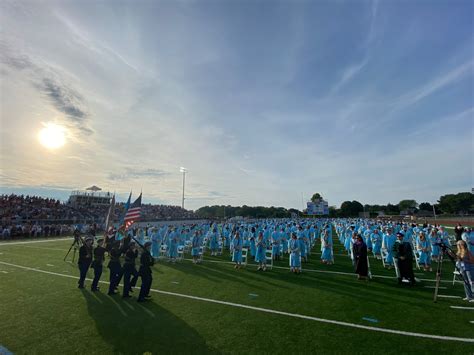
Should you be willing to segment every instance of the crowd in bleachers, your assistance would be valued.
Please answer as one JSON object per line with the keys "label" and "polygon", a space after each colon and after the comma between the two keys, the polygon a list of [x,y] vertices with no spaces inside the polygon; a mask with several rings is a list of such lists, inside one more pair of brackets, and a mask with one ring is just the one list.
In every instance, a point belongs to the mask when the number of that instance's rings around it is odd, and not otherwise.
{"label": "crowd in bleachers", "polygon": [[[0,239],[6,239],[18,236],[29,237],[62,235],[72,233],[72,225],[78,223],[104,223],[109,206],[72,206],[59,200],[34,196],[10,194],[12,195],[0,195]],[[178,206],[142,204],[142,220],[168,220],[191,219],[196,217],[194,212],[186,210]],[[115,209],[114,218],[115,222],[124,215],[125,203],[118,203]]]}

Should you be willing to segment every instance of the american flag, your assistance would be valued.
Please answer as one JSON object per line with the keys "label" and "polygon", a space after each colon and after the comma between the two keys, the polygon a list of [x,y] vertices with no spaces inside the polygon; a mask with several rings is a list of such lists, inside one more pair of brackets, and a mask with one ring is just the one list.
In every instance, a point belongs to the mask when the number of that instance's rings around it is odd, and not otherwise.
{"label": "american flag", "polygon": [[141,211],[142,194],[139,195],[139,196],[133,203],[127,211],[125,215],[124,220],[125,229],[127,229],[132,225],[138,220],[140,219]]}

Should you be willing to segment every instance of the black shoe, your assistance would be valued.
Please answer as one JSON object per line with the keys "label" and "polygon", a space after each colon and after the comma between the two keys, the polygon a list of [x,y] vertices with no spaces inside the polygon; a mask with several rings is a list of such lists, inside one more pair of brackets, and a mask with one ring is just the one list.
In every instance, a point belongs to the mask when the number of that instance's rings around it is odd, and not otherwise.
{"label": "black shoe", "polygon": [[99,287],[95,287],[97,288],[91,288],[91,291],[94,292],[98,292],[100,290]]}
{"label": "black shoe", "polygon": [[150,299],[153,297],[149,295],[147,295],[143,297],[146,297],[144,298]]}
{"label": "black shoe", "polygon": [[79,290],[80,289],[84,289],[85,287],[82,285],[78,285]]}
{"label": "black shoe", "polygon": [[133,289],[131,287],[129,291],[129,292],[134,293]]}
{"label": "black shoe", "polygon": [[123,295],[122,298],[130,298],[133,296],[127,295]]}
{"label": "black shoe", "polygon": [[148,300],[146,299],[137,299],[137,302],[141,302],[139,303],[145,302]]}
{"label": "black shoe", "polygon": [[113,296],[111,295],[115,295],[118,293],[116,292],[108,292],[108,295]]}

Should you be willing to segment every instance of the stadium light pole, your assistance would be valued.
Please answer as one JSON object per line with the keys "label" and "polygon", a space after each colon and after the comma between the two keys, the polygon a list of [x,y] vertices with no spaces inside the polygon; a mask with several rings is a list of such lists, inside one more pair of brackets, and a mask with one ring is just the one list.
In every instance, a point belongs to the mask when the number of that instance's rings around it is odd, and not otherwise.
{"label": "stadium light pole", "polygon": [[183,167],[180,167],[180,171],[183,175],[183,179],[182,196],[182,207],[184,210],[184,204],[185,196],[184,198],[185,186],[185,175],[187,171],[187,169]]}

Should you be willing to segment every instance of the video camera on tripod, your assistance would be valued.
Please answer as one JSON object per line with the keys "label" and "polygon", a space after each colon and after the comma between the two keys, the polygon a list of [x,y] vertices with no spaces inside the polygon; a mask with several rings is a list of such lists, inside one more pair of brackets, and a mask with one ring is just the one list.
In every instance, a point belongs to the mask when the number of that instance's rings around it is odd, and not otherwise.
{"label": "video camera on tripod", "polygon": [[67,253],[64,258],[64,260],[65,262],[72,249],[74,249],[72,261],[73,263],[75,260],[75,256],[78,248],[79,248],[85,243],[80,234],[80,232],[78,228],[76,228],[73,233],[74,240],[69,249]]}
{"label": "video camera on tripod", "polygon": [[440,260],[439,258],[436,274],[436,282],[434,298],[434,302],[438,301],[437,300],[438,292],[441,279],[442,265],[444,256],[447,256],[452,262],[457,272],[457,276],[469,287],[471,287],[468,279],[464,278],[463,273],[458,264],[457,260],[457,256],[455,252],[451,249],[449,245],[448,245],[442,241],[433,244],[440,247],[441,251]]}

